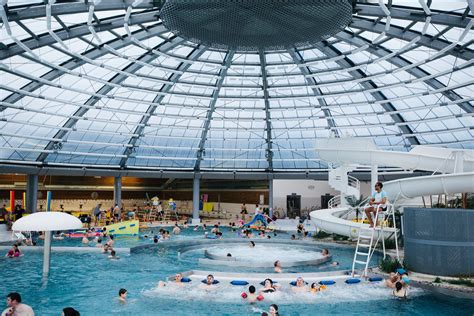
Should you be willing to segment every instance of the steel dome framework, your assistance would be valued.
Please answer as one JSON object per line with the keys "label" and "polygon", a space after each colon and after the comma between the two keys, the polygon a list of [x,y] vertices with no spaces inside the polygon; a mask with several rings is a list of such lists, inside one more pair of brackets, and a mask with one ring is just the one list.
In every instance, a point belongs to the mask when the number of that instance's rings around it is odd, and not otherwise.
{"label": "steel dome framework", "polygon": [[421,0],[405,6],[397,6],[388,1],[353,3],[354,11],[350,25],[334,36],[313,45],[277,50],[240,51],[214,49],[185,40],[170,32],[160,21],[160,1],[51,1],[23,5],[10,1],[1,7],[0,82],[0,171],[49,172],[54,169],[101,169],[122,172],[171,172],[175,171],[214,172],[245,172],[275,174],[281,172],[306,173],[325,169],[326,165],[318,159],[314,146],[316,138],[352,136],[372,138],[380,148],[405,151],[416,145],[434,145],[473,149],[473,118],[474,80],[472,75],[474,55],[473,16],[469,4],[460,2],[450,11],[442,10],[433,3]]}

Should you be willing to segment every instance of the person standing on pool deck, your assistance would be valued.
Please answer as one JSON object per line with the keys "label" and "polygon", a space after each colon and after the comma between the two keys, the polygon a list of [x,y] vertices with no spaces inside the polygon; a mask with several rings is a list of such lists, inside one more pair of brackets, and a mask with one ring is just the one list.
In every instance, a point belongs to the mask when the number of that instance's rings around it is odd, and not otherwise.
{"label": "person standing on pool deck", "polygon": [[94,217],[94,226],[96,226],[98,225],[99,217],[101,213],[101,211],[100,209],[102,205],[100,202],[98,205],[97,203],[97,206],[93,209],[92,214]]}
{"label": "person standing on pool deck", "polygon": [[20,294],[15,292],[11,292],[7,296],[6,302],[8,307],[2,312],[1,316],[34,316],[35,314],[32,308],[28,305],[21,303],[22,300]]}
{"label": "person standing on pool deck", "polygon": [[387,196],[386,192],[382,190],[383,186],[382,182],[377,182],[375,185],[375,189],[369,202],[369,206],[365,208],[365,212],[369,221],[370,225],[370,227],[375,227],[374,222],[372,218],[371,213],[376,213],[378,209],[383,211],[387,208],[384,206],[387,202]]}

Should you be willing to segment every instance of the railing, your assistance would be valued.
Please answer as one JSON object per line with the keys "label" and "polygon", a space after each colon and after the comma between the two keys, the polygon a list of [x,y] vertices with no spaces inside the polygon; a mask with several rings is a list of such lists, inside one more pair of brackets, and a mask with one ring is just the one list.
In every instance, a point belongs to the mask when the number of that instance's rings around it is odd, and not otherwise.
{"label": "railing", "polygon": [[331,209],[336,207],[340,205],[341,205],[341,197],[342,196],[339,195],[335,196],[328,201],[328,208]]}
{"label": "railing", "polygon": [[349,175],[348,176],[348,186],[355,188],[360,191],[360,181],[356,178]]}

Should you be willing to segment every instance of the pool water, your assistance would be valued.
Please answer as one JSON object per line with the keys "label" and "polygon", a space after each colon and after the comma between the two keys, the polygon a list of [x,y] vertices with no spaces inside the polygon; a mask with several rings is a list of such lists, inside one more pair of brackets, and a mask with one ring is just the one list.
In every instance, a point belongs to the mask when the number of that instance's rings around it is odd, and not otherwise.
{"label": "pool water", "polygon": [[[193,228],[181,229],[181,233],[177,235],[171,234],[172,228],[173,227],[165,226],[164,227],[158,227],[149,229],[141,230],[138,236],[125,236],[115,235],[115,247],[122,247],[131,248],[140,245],[153,244],[153,237],[159,234],[160,228],[170,231],[170,240],[202,239],[207,231],[210,235],[210,227],[205,231],[201,229],[194,231]],[[65,246],[94,247],[96,243],[92,241],[95,239],[91,237],[88,239],[92,242],[88,245],[81,244],[81,238],[65,238],[61,240],[52,240],[52,246]],[[221,227],[220,230],[223,234],[223,239],[241,237],[238,230],[233,230],[227,227]],[[289,240],[292,235],[285,232],[268,233],[272,240],[277,239]],[[38,240],[38,245],[42,245],[42,241]]]}
{"label": "pool water", "polygon": [[[471,315],[474,311],[474,300],[462,300],[412,288],[409,301],[402,301],[392,298],[389,290],[378,284],[363,284],[353,285],[337,284],[320,293],[297,295],[291,292],[288,285],[284,285],[281,292],[274,295],[266,296],[265,300],[256,304],[248,304],[239,296],[244,287],[233,287],[224,283],[214,291],[206,291],[198,288],[195,280],[188,287],[177,289],[171,287],[157,288],[157,282],[175,273],[194,269],[236,272],[243,268],[204,266],[197,263],[198,258],[203,256],[202,251],[180,258],[176,247],[160,247],[160,249],[148,250],[121,256],[120,260],[108,260],[107,255],[96,253],[52,253],[51,272],[47,282],[43,282],[41,277],[42,265],[42,253],[28,252],[20,258],[11,259],[0,257],[0,297],[5,297],[8,292],[18,292],[22,295],[23,301],[33,307],[37,315],[60,315],[62,308],[71,306],[80,311],[82,315],[221,315],[258,315],[272,303],[278,303],[282,315],[309,315],[322,314],[345,315],[397,315],[401,314],[414,315]],[[349,268],[354,249],[334,247],[328,248],[335,259],[341,262],[341,268]],[[129,292],[127,305],[120,304],[116,298],[120,288],[126,288]],[[303,267],[295,267],[294,272],[305,272]],[[318,266],[306,269],[321,272]],[[195,236],[191,233],[189,238],[201,238],[202,234]],[[314,244],[319,249],[327,245]],[[252,272],[271,272],[259,269]],[[1,310],[6,307],[3,302]]]}
{"label": "pool water", "polygon": [[[217,246],[213,245],[205,246],[204,245],[197,249],[184,251],[178,255],[178,260],[184,264],[194,269],[220,271],[239,272],[266,273],[273,273],[273,267],[269,268],[261,267],[254,267],[250,264],[246,267],[233,268],[232,266],[223,266],[218,264],[208,265],[200,263],[200,259],[205,258],[204,249],[211,251],[215,251],[216,249],[220,249],[221,253],[227,253],[227,249],[234,247],[241,250],[248,249],[249,254],[254,253],[255,249],[276,247],[278,245],[267,244],[260,246],[257,239],[255,248],[248,248],[246,243],[240,246],[226,244]],[[328,271],[347,270],[352,268],[353,252],[353,248],[331,246],[330,252],[334,261],[338,261],[339,265],[333,266],[331,261],[317,265],[312,265],[289,267],[282,267],[284,273],[309,272],[319,272]],[[314,245],[316,253],[315,256],[319,257],[320,250],[328,245],[320,245],[315,242]],[[374,254],[371,263],[376,264],[381,258],[379,254]],[[263,255],[257,252],[253,259],[261,258],[265,261],[269,260]],[[288,245],[284,244],[279,246],[283,249],[289,249]],[[295,241],[295,248],[298,248],[299,241]],[[271,261],[278,260],[272,256]],[[294,256],[287,259],[294,260]],[[305,248],[302,251],[309,253]]]}
{"label": "pool water", "polygon": [[289,258],[293,261],[299,261],[320,259],[324,256],[316,249],[312,250],[295,248],[294,246],[288,245],[279,245],[257,244],[252,248],[245,244],[243,245],[224,245],[207,247],[207,250],[210,254],[225,258],[229,254],[235,259],[253,262],[257,262],[262,260],[271,261],[281,260],[283,258]]}

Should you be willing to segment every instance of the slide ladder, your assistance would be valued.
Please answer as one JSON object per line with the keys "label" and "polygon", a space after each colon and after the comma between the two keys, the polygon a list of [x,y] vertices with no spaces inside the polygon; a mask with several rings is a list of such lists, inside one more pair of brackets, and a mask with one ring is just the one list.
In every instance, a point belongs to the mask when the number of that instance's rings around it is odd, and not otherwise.
{"label": "slide ladder", "polygon": [[[361,227],[359,230],[355,252],[352,267],[352,276],[355,277],[357,270],[362,270],[361,277],[368,277],[368,266],[378,244],[381,240],[383,252],[383,258],[386,259],[385,236],[384,228],[389,225],[388,224],[390,217],[392,218],[395,237],[394,235],[397,259],[399,260],[398,243],[394,206],[391,204],[386,204],[386,209],[382,210],[380,204],[377,208],[374,219],[375,227],[363,228]],[[367,218],[364,210],[362,213],[362,222]],[[376,234],[376,230],[380,230],[380,234]],[[355,267],[361,267],[358,269]]]}

